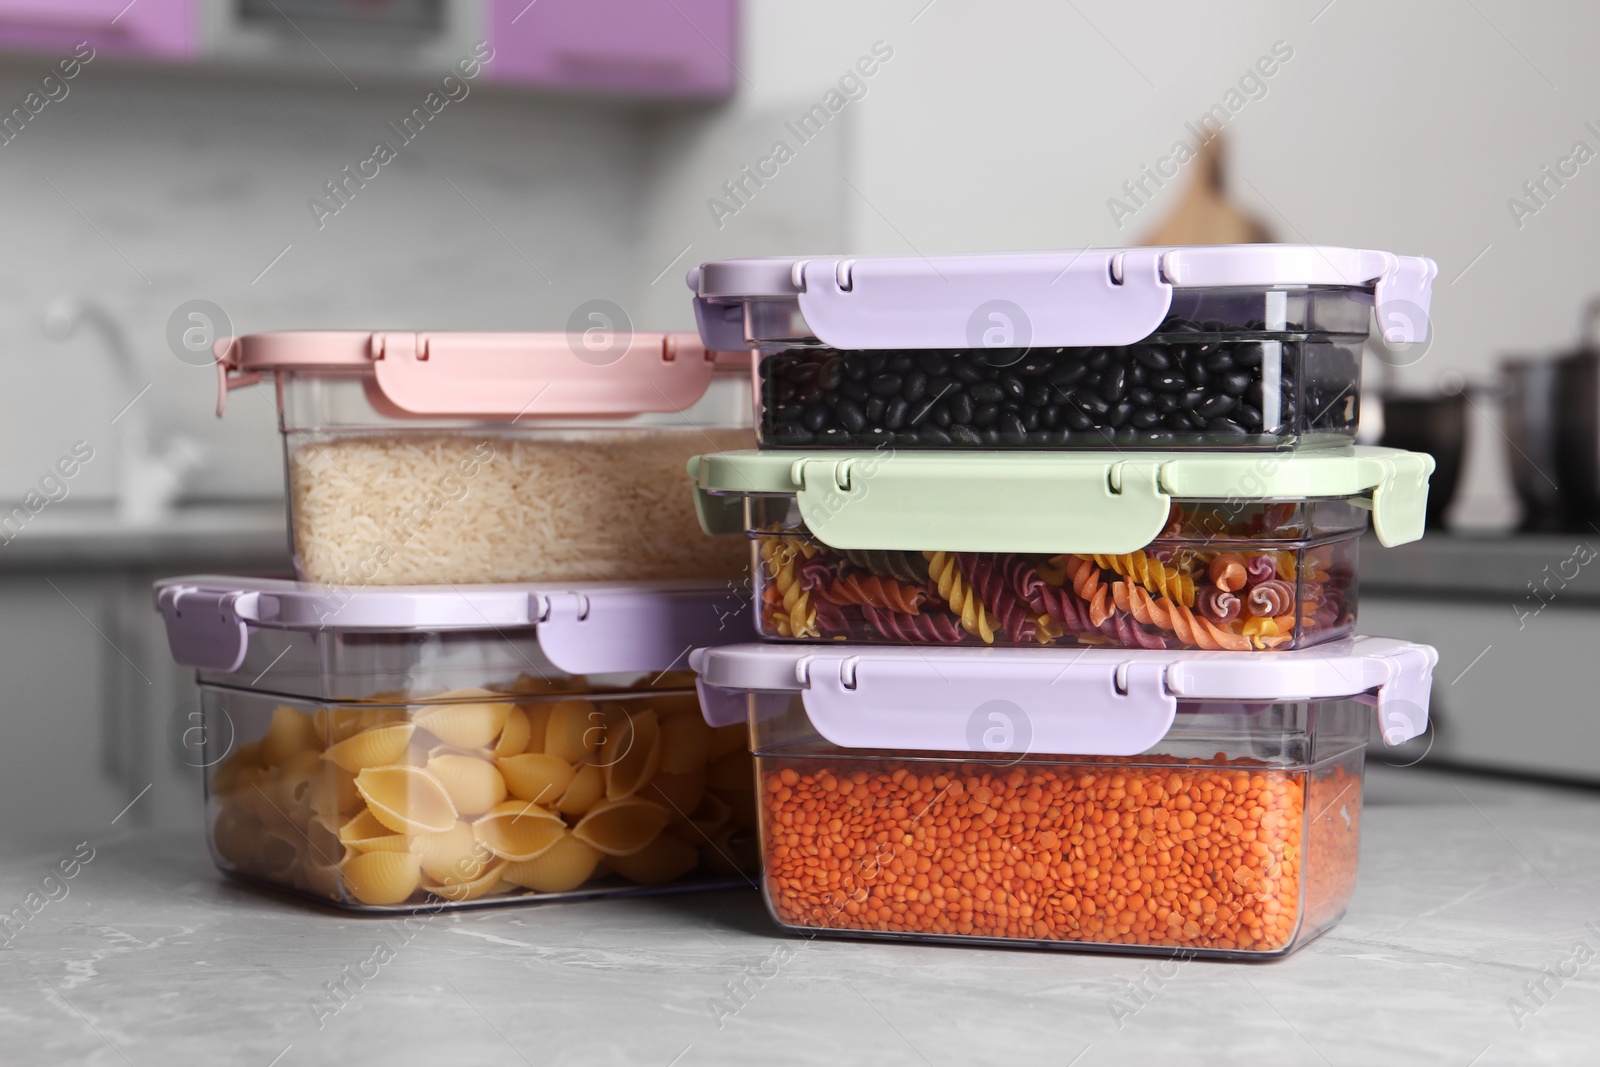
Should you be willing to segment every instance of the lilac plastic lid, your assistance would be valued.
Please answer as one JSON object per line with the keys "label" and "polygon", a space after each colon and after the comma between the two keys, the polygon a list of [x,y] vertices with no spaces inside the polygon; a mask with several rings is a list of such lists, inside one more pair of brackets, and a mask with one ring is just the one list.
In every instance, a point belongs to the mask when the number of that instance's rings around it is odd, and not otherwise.
{"label": "lilac plastic lid", "polygon": [[161,580],[154,587],[156,609],[163,616],[173,657],[179,665],[207,671],[232,672],[244,661],[251,631],[262,628],[305,631],[418,632],[533,629],[541,649],[554,665],[572,675],[659,671],[682,667],[691,648],[752,640],[755,635],[747,599],[729,587],[700,582],[655,582],[624,584],[415,586],[353,588],[249,577],[190,576]]}
{"label": "lilac plastic lid", "polygon": [[689,659],[698,674],[704,715],[714,727],[745,721],[747,694],[799,694],[813,726],[830,742],[843,748],[948,751],[1023,751],[1125,756],[1144,752],[1164,738],[1174,723],[1179,702],[1255,703],[1352,698],[1374,705],[1385,743],[1395,746],[1426,731],[1432,673],[1438,653],[1430,646],[1383,638],[1359,637],[1310,649],[1256,654],[1191,650],[1055,649],[991,649],[772,644],[747,644],[697,650]]}
{"label": "lilac plastic lid", "polygon": [[822,343],[842,349],[985,347],[984,331],[997,322],[1016,332],[1018,346],[1131,345],[1152,333],[1169,314],[1174,289],[1312,287],[1345,287],[1371,292],[1381,336],[1391,344],[1426,341],[1432,282],[1438,269],[1431,259],[1336,246],[1252,245],[1077,250],[905,258],[833,256],[741,259],[707,262],[687,272],[703,341],[712,348],[736,348],[744,345],[744,303],[765,300],[796,300],[806,323]]}

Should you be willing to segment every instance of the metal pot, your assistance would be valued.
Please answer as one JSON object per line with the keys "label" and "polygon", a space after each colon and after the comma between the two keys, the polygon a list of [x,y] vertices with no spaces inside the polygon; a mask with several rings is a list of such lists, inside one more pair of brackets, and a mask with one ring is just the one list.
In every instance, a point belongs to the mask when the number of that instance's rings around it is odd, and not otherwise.
{"label": "metal pot", "polygon": [[1596,337],[1600,323],[1600,297],[1586,307],[1580,348],[1554,361],[1555,478],[1566,497],[1564,509],[1568,529],[1587,529],[1600,519],[1600,340]]}
{"label": "metal pot", "polygon": [[1513,485],[1523,506],[1522,530],[1532,532],[1558,532],[1570,526],[1566,510],[1567,497],[1558,481],[1556,417],[1557,364],[1553,359],[1518,359],[1502,361],[1501,372],[1505,385],[1501,400],[1508,457]]}

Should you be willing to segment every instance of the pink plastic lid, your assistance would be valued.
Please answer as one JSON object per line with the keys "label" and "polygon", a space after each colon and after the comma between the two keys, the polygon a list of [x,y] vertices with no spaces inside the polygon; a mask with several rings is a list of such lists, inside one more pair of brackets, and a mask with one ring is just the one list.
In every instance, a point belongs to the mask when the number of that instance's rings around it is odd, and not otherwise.
{"label": "pink plastic lid", "polygon": [[703,397],[718,366],[746,368],[748,354],[709,351],[694,332],[518,333],[439,332],[285,331],[220,339],[214,348],[218,377],[218,416],[223,415],[228,391],[260,382],[263,374],[286,370],[343,375],[366,373],[368,398],[381,413],[398,418],[463,418],[506,420],[584,415],[620,417],[638,414],[682,411]]}

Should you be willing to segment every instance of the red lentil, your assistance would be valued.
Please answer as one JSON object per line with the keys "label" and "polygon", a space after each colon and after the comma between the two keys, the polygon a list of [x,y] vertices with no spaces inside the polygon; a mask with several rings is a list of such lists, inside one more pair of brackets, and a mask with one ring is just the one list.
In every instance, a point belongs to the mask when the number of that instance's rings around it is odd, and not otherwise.
{"label": "red lentil", "polygon": [[1279,952],[1337,920],[1353,888],[1359,827],[1360,771],[1341,762],[1312,774],[1231,760],[1202,765],[1148,757],[1139,765],[1111,761],[1027,762],[1012,766],[875,759],[779,759],[761,758],[763,842],[767,891],[779,920],[796,927],[942,936],[1078,942],[1252,952]]}

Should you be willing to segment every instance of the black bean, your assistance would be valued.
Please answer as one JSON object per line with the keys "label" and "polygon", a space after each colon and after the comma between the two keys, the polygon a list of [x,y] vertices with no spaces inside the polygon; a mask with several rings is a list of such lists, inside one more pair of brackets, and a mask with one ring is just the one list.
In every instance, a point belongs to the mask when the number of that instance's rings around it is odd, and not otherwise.
{"label": "black bean", "polygon": [[1148,430],[1159,424],[1162,416],[1157,412],[1147,408],[1134,410],[1129,417],[1129,423],[1131,427],[1141,430]]}
{"label": "black bean", "polygon": [[925,400],[910,406],[909,425],[915,428],[922,427],[928,420],[936,404],[930,400]]}
{"label": "black bean", "polygon": [[894,355],[890,358],[888,366],[890,372],[903,376],[912,370],[914,365],[914,358],[909,354],[902,353]]}
{"label": "black bean", "polygon": [[791,381],[802,385],[812,383],[817,379],[820,369],[819,363],[811,362],[802,362],[796,364],[787,376]]}
{"label": "black bean", "polygon": [[1062,414],[1063,419],[1071,430],[1080,431],[1088,431],[1093,425],[1093,421],[1087,414],[1077,407],[1069,405],[1063,409]]}
{"label": "black bean", "polygon": [[1260,432],[1263,426],[1263,414],[1258,408],[1248,405],[1241,405],[1236,411],[1236,419],[1248,430],[1254,432]]}
{"label": "black bean", "polygon": [[1041,422],[1046,429],[1053,430],[1057,428],[1061,420],[1061,409],[1059,405],[1051,404],[1039,409]]}
{"label": "black bean", "polygon": [[900,395],[908,402],[916,402],[921,400],[926,394],[928,380],[926,375],[920,371],[914,371],[906,376]]}
{"label": "black bean", "polygon": [[971,386],[969,391],[972,399],[975,403],[982,404],[998,403],[1004,397],[1005,393],[999,385],[989,382],[980,382]]}
{"label": "black bean", "polygon": [[1242,367],[1259,367],[1262,362],[1262,352],[1260,346],[1254,343],[1244,343],[1237,346],[1233,353],[1236,364]]}
{"label": "black bean", "polygon": [[1198,428],[1197,424],[1192,420],[1188,414],[1182,411],[1175,411],[1166,415],[1163,420],[1164,425],[1174,430],[1182,432],[1192,431]]}
{"label": "black bean", "polygon": [[1026,431],[1031,432],[1038,431],[1041,427],[1041,410],[1036,407],[1031,407],[1020,414],[1020,419]]}
{"label": "black bean", "polygon": [[777,402],[781,403],[793,400],[797,391],[795,386],[788,381],[778,382],[774,387],[769,383],[770,394]]}
{"label": "black bean", "polygon": [[1023,421],[1015,416],[1008,416],[1000,421],[999,429],[1007,443],[1016,444],[1025,443],[1029,436],[1029,429]]}
{"label": "black bean", "polygon": [[1003,372],[998,379],[1001,388],[1009,399],[1017,401],[1024,399],[1027,393],[1027,387],[1022,379],[1010,373]]}
{"label": "black bean", "polygon": [[[867,417],[860,406],[848,399],[839,399],[834,406],[834,413],[840,423],[851,433],[859,433],[865,426],[867,422]],[[820,424],[811,427],[815,429],[820,429]],[[811,426],[811,421],[808,417],[807,424]]]}
{"label": "black bean", "polygon": [[1149,388],[1156,392],[1184,392],[1190,387],[1186,378],[1181,375],[1170,373],[1152,375],[1147,382]]}
{"label": "black bean", "polygon": [[1159,347],[1143,345],[1132,348],[1133,358],[1142,366],[1156,372],[1166,371],[1170,368],[1171,364],[1168,354]]}
{"label": "black bean", "polygon": [[839,393],[859,403],[864,403],[872,394],[867,385],[859,381],[846,381],[841,385]]}
{"label": "black bean", "polygon": [[865,362],[859,358],[859,353],[856,358],[847,358],[845,362],[845,372],[847,377],[852,380],[859,381],[865,380],[869,373]]}
{"label": "black bean", "polygon": [[1054,367],[1053,361],[1035,356],[1031,356],[1020,361],[1013,367],[1013,372],[1025,379],[1029,379],[1047,375]]}
{"label": "black bean", "polygon": [[1263,400],[1263,383],[1258,379],[1250,382],[1245,392],[1244,397],[1246,402],[1258,407],[1264,407]]}
{"label": "black bean", "polygon": [[868,384],[868,388],[874,395],[887,398],[899,394],[903,385],[903,380],[900,376],[886,373],[873,378]]}
{"label": "black bean", "polygon": [[884,372],[889,358],[886,353],[873,351],[864,354],[866,368],[869,376],[875,376]]}
{"label": "black bean", "polygon": [[966,356],[960,356],[953,360],[950,370],[951,374],[960,381],[969,384],[976,383],[983,380],[983,374],[976,361]]}
{"label": "black bean", "polygon": [[838,426],[827,426],[817,433],[817,437],[825,444],[841,444],[846,442],[850,435],[846,430]]}
{"label": "black bean", "polygon": [[867,402],[863,409],[867,421],[875,425],[881,424],[887,407],[887,401],[882,397],[875,396]]}
{"label": "black bean", "polygon": [[910,411],[910,404],[903,396],[889,401],[884,414],[884,426],[893,431],[900,431],[905,424]]}
{"label": "black bean", "polygon": [[1225,374],[1234,368],[1235,362],[1231,354],[1227,349],[1220,349],[1207,356],[1205,363],[1207,370],[1214,374]]}
{"label": "black bean", "polygon": [[1071,402],[1093,419],[1098,419],[1104,416],[1111,406],[1101,397],[1085,389],[1079,389],[1072,394]]}
{"label": "black bean", "polygon": [[919,443],[932,446],[949,446],[952,442],[951,435],[938,427],[923,427],[918,433]]}
{"label": "black bean", "polygon": [[931,398],[939,399],[944,397],[959,386],[954,379],[947,377],[929,377],[926,395]]}
{"label": "black bean", "polygon": [[1226,415],[1232,411],[1237,404],[1236,398],[1223,394],[1212,394],[1195,406],[1193,410],[1195,415],[1206,420],[1209,426],[1210,420]]}
{"label": "black bean", "polygon": [[1196,386],[1206,386],[1212,381],[1213,375],[1203,364],[1197,362],[1189,368],[1188,373],[1191,380]]}
{"label": "black bean", "polygon": [[1035,407],[1041,407],[1050,403],[1052,395],[1050,387],[1045,382],[1034,382],[1028,386],[1025,399],[1028,404]]}
{"label": "black bean", "polygon": [[812,404],[821,400],[823,395],[822,390],[814,384],[808,384],[797,388],[795,396],[795,402],[802,405]]}
{"label": "black bean", "polygon": [[1164,414],[1179,410],[1183,403],[1183,398],[1181,394],[1171,393],[1158,394],[1155,403],[1155,409]]}
{"label": "black bean", "polygon": [[1115,364],[1105,370],[1100,380],[1099,394],[1108,404],[1115,404],[1121,401],[1127,392],[1127,364]]}
{"label": "black bean", "polygon": [[1127,421],[1134,410],[1132,405],[1126,401],[1122,401],[1113,405],[1107,413],[1103,420],[1106,425],[1113,428],[1122,427]]}
{"label": "black bean", "polygon": [[1191,389],[1183,395],[1181,406],[1183,409],[1192,410],[1198,406],[1205,398],[1207,394],[1203,389]]}
{"label": "black bean", "polygon": [[1224,374],[1218,381],[1218,388],[1224,393],[1231,396],[1238,396],[1244,393],[1251,383],[1250,376],[1244,372],[1236,371],[1231,373]]}
{"label": "black bean", "polygon": [[948,373],[950,360],[945,354],[938,352],[922,352],[916,357],[918,365],[923,372],[931,377],[939,377]]}
{"label": "black bean", "polygon": [[997,446],[1004,443],[1001,432],[998,429],[990,428],[980,432],[980,442],[985,445],[992,446]]}
{"label": "black bean", "polygon": [[830,416],[829,408],[819,403],[808,405],[804,412],[802,423],[806,429],[812,432],[818,432],[828,423]]}
{"label": "black bean", "polygon": [[977,406],[974,410],[970,420],[972,425],[981,428],[985,428],[993,424],[1000,414],[1000,405],[991,403]]}
{"label": "black bean", "polygon": [[1234,436],[1247,434],[1246,429],[1229,418],[1216,418],[1208,421],[1205,427],[1208,433]]}
{"label": "black bean", "polygon": [[1150,389],[1141,387],[1128,390],[1127,398],[1135,407],[1147,407],[1154,403],[1155,395]]}
{"label": "black bean", "polygon": [[1092,370],[1097,371],[1104,370],[1112,361],[1112,355],[1107,349],[1098,348],[1092,350],[1085,360],[1086,365]]}
{"label": "black bean", "polygon": [[953,443],[960,445],[978,445],[982,443],[982,439],[978,432],[971,426],[960,424],[950,426],[950,436]]}
{"label": "black bean", "polygon": [[1050,374],[1049,381],[1053,389],[1064,390],[1069,389],[1083,379],[1088,372],[1088,367],[1083,363],[1075,360],[1058,367]]}
{"label": "black bean", "polygon": [[1143,386],[1151,372],[1142,363],[1135,362],[1128,364],[1128,381],[1130,386]]}
{"label": "black bean", "polygon": [[817,378],[817,383],[823,390],[831,392],[838,389],[844,377],[844,361],[839,358],[833,358],[823,364]]}
{"label": "black bean", "polygon": [[932,420],[935,426],[941,429],[948,429],[952,422],[951,412],[948,404],[936,404],[932,412]]}
{"label": "black bean", "polygon": [[798,424],[790,423],[780,423],[773,427],[770,436],[783,441],[809,441],[811,434]]}
{"label": "black bean", "polygon": [[959,391],[949,398],[946,405],[949,411],[952,422],[966,424],[972,421],[974,407],[972,395]]}
{"label": "black bean", "polygon": [[865,438],[865,443],[874,447],[880,444],[892,443],[899,436],[883,426],[871,426],[861,436]]}

